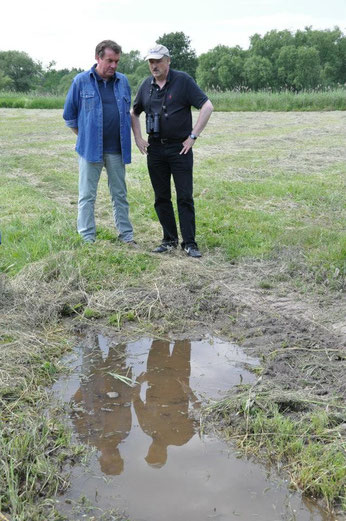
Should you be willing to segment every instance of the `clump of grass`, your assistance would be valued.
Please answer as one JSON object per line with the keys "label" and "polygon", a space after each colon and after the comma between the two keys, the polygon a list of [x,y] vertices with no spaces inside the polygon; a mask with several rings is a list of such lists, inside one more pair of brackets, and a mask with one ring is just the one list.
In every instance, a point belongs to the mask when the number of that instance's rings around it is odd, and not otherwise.
{"label": "clump of grass", "polygon": [[1,456],[0,475],[0,512],[11,512],[11,518],[20,521],[29,519],[38,521],[43,519],[56,519],[55,509],[44,500],[45,497],[53,497],[58,493],[64,492],[68,485],[68,478],[60,471],[66,458],[76,457],[83,453],[83,448],[75,445],[71,453],[70,435],[63,424],[44,416],[38,417],[36,413],[32,410],[30,415],[18,413],[15,425],[10,426],[7,422],[0,422],[0,452]]}
{"label": "clump of grass", "polygon": [[15,430],[7,428],[5,424],[1,424],[0,439],[0,452],[2,456],[0,475],[1,490],[0,511],[10,511],[14,517],[19,518],[24,514],[29,515],[25,510],[26,503],[33,503],[37,496],[47,495],[52,496],[65,487],[65,483],[56,474],[55,464],[53,465],[51,456],[57,448],[66,443],[62,429],[42,418],[42,422],[38,424],[33,422],[25,423],[18,422]]}
{"label": "clump of grass", "polygon": [[319,409],[310,409],[307,399],[297,394],[289,393],[285,397],[281,394],[277,401],[287,400],[287,406],[300,410],[309,409],[300,415],[300,419],[285,414],[275,402],[274,396],[269,393],[255,393],[246,391],[237,396],[233,396],[205,408],[203,424],[209,426],[222,420],[223,429],[222,435],[234,440],[244,453],[253,455],[263,462],[269,461],[279,466],[283,463],[285,472],[289,474],[292,486],[303,491],[306,495],[322,499],[327,508],[332,509],[335,505],[343,510],[346,506],[345,488],[346,484],[346,460],[345,445],[339,440],[343,422],[343,415],[339,413],[339,405],[331,412]]}
{"label": "clump of grass", "polygon": [[85,318],[90,319],[95,319],[100,318],[101,315],[99,311],[86,307],[84,310],[83,315]]}

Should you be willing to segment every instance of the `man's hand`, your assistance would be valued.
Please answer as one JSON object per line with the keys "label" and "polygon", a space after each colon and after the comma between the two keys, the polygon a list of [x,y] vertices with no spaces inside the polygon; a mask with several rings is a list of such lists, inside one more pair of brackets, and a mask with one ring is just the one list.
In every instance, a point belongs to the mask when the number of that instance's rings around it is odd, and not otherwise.
{"label": "man's hand", "polygon": [[141,137],[139,137],[134,139],[138,148],[142,155],[143,154],[148,154],[147,149],[149,145],[149,144],[146,140]]}
{"label": "man's hand", "polygon": [[189,137],[182,143],[183,145],[183,147],[180,153],[180,155],[183,154],[187,154],[194,144],[195,140],[190,137]]}
{"label": "man's hand", "polygon": [[[192,132],[195,136],[199,136],[206,125],[208,121],[213,110],[213,106],[209,99],[202,105],[197,121],[192,130]],[[195,140],[189,137],[183,142],[183,148],[179,154],[187,154],[190,149],[191,149],[193,145]]]}

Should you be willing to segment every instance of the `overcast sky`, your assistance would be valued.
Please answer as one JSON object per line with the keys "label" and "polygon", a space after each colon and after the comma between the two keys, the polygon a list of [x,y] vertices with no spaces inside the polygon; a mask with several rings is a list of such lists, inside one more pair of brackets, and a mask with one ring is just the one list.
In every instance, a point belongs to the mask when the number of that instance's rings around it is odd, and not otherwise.
{"label": "overcast sky", "polygon": [[34,60],[41,61],[45,67],[52,60],[56,60],[56,68],[77,67],[88,69],[94,62],[94,50],[97,43],[104,39],[113,39],[121,45],[124,52],[138,49],[143,57],[156,40],[165,33],[183,31],[191,40],[191,46],[199,55],[220,44],[230,46],[240,45],[244,49],[248,49],[250,36],[256,33],[263,35],[268,31],[274,29],[280,30],[287,29],[294,32],[307,26],[311,26],[315,29],[331,29],[337,25],[346,35],[346,0],[169,0],[164,2],[159,0],[60,0],[53,2],[46,0],[6,0],[1,7],[0,50],[13,50],[26,51]]}

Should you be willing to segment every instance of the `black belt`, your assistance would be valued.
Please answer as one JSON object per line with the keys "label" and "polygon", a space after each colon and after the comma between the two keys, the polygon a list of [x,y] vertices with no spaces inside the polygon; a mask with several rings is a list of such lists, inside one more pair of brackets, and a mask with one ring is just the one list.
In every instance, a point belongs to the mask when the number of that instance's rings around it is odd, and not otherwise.
{"label": "black belt", "polygon": [[152,143],[165,144],[181,143],[186,139],[177,139],[163,138],[149,137],[150,138],[148,140],[150,145]]}

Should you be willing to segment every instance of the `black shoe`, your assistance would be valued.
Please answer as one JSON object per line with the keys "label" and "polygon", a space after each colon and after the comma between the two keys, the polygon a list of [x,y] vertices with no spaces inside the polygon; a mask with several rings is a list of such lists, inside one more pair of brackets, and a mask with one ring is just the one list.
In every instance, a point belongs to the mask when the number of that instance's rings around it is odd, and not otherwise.
{"label": "black shoe", "polygon": [[187,254],[187,255],[192,257],[194,258],[198,258],[202,257],[202,255],[198,249],[197,246],[193,245],[189,246],[187,244],[184,248],[184,250]]}
{"label": "black shoe", "polygon": [[157,253],[162,253],[171,252],[172,250],[177,248],[177,243],[175,242],[162,242],[159,246],[155,248],[152,252]]}

